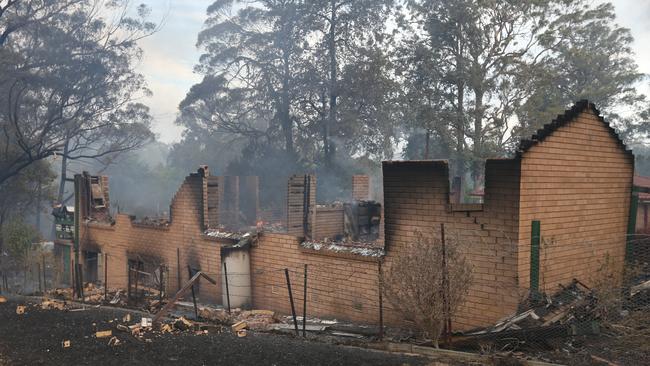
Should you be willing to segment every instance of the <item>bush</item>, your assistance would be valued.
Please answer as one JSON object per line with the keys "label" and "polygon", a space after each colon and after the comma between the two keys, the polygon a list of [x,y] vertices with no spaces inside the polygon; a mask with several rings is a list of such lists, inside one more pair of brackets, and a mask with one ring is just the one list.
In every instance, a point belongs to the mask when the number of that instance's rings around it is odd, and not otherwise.
{"label": "bush", "polygon": [[416,240],[401,251],[386,265],[382,274],[383,290],[389,302],[408,318],[412,319],[425,336],[431,338],[436,348],[444,326],[445,320],[451,318],[469,290],[471,282],[471,266],[460,253],[458,240],[446,240],[443,253],[443,245],[439,239],[434,239],[432,235],[427,236],[420,232],[416,232]]}

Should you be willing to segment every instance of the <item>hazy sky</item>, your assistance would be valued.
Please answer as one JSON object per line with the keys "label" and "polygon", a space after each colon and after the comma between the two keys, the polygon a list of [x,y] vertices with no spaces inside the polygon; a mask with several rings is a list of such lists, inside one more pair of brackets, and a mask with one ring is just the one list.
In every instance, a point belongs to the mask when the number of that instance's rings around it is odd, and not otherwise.
{"label": "hazy sky", "polygon": [[[150,107],[155,120],[153,128],[160,141],[169,143],[181,140],[182,129],[174,124],[178,104],[192,85],[200,80],[199,76],[193,73],[193,66],[197,63],[200,53],[195,47],[197,36],[206,17],[205,10],[214,1],[210,0],[140,0],[136,3],[144,2],[152,8],[152,20],[157,21],[164,18],[163,28],[159,32],[140,43],[145,53],[139,69],[145,76],[149,87],[153,92],[153,97],[144,100]],[[650,74],[650,4],[650,0],[614,0],[619,25],[630,28],[635,39],[634,48],[641,72]],[[642,89],[646,92],[650,91],[650,82],[646,82]]]}

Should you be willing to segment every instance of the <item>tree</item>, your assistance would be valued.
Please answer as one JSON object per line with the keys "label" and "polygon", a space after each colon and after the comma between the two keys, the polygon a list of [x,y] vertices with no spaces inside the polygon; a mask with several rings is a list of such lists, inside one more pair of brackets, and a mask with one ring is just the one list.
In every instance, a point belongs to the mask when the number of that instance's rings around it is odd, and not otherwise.
{"label": "tree", "polygon": [[[533,91],[517,112],[519,123],[515,136],[529,136],[543,122],[548,122],[576,101],[586,99],[592,101],[605,113],[608,120],[621,130],[629,140],[633,137],[637,123],[623,118],[618,112],[626,110],[638,111],[644,104],[645,96],[637,92],[636,86],[646,77],[639,70],[634,60],[631,46],[633,39],[630,31],[615,24],[615,12],[612,3],[605,3],[598,6],[579,9],[562,19],[563,25],[560,29],[562,36],[561,41],[555,43],[552,50],[528,74],[526,80],[521,80]],[[637,115],[633,118],[643,120],[643,116]]]}
{"label": "tree", "polygon": [[436,129],[441,137],[453,136],[457,174],[463,176],[465,161],[469,159],[473,180],[480,181],[483,160],[491,156],[504,154],[506,148],[513,146],[520,133],[510,133],[517,124],[530,125],[541,116],[537,111],[556,111],[575,101],[577,97],[586,96],[600,102],[607,109],[638,99],[631,87],[640,79],[635,64],[630,60],[629,33],[613,24],[614,14],[610,4],[594,6],[582,0],[561,1],[557,0],[500,2],[485,0],[442,1],[436,0],[415,0],[407,2],[409,11],[400,24],[413,34],[404,41],[414,52],[407,58],[416,61],[406,67],[407,91],[412,96],[434,96],[436,103],[426,98],[416,110],[436,112],[422,114],[416,124],[426,129]]}
{"label": "tree", "polygon": [[3,241],[6,245],[7,252],[10,258],[15,262],[19,264],[24,264],[27,262],[29,253],[33,244],[38,240],[38,233],[34,228],[27,224],[19,218],[17,218],[4,225],[2,232],[1,231]]}
{"label": "tree", "polygon": [[[205,49],[195,70],[205,76],[202,82],[194,86],[180,105],[181,115],[178,122],[189,127],[238,135],[253,139],[265,139],[270,141],[276,137],[282,138],[284,151],[290,156],[294,155],[294,121],[292,110],[295,105],[296,91],[294,74],[301,54],[305,33],[300,26],[301,15],[298,11],[301,2],[296,0],[279,1],[261,1],[251,5],[244,2],[231,0],[227,1],[216,1],[208,7],[208,18],[205,29],[199,34],[197,45]],[[231,14],[239,7],[234,16]]]}
{"label": "tree", "polygon": [[[312,63],[321,66],[314,70],[320,79],[317,84],[321,89],[321,97],[327,96],[327,105],[323,97],[321,101],[322,115],[327,110],[327,118],[322,119],[323,124],[322,133],[323,156],[325,164],[329,165],[333,163],[336,147],[335,140],[346,137],[342,131],[345,126],[339,126],[339,98],[343,90],[352,86],[347,84],[341,84],[340,70],[355,63],[360,51],[379,51],[376,41],[380,41],[385,33],[385,22],[391,11],[393,0],[360,0],[356,1],[342,0],[318,0],[305,3],[305,10],[308,15],[309,26],[315,39],[311,57]],[[317,104],[312,101],[311,105]]]}
{"label": "tree", "polygon": [[[145,6],[138,7],[138,19],[125,16],[130,6],[126,1],[111,1],[104,4],[85,1],[70,1],[67,6],[51,7],[51,16],[41,16],[40,0],[15,2],[0,15],[5,29],[15,29],[2,46],[3,57],[0,61],[0,146],[4,147],[0,160],[0,185],[32,164],[52,156],[62,156],[62,187],[65,182],[65,174],[68,160],[105,158],[118,153],[138,148],[153,136],[149,130],[150,117],[146,106],[134,101],[146,91],[143,77],[134,71],[134,64],[142,54],[136,42],[155,31],[155,25],[145,20],[149,10]],[[103,11],[115,11],[118,15],[115,22],[107,23],[99,14]],[[17,22],[23,25],[19,28],[13,27]],[[28,17],[29,22],[20,21]]]}
{"label": "tree", "polygon": [[[37,221],[36,227],[39,227],[38,217],[44,207],[41,203],[53,197],[53,192],[51,184],[55,178],[55,174],[52,172],[48,163],[44,161],[39,161],[30,166],[8,180],[3,189],[0,190],[0,233],[2,233],[6,224],[13,221],[19,220],[23,220],[28,216],[36,213]],[[2,253],[4,245],[3,239],[3,235],[0,234],[0,253]]]}
{"label": "tree", "polygon": [[471,266],[463,256],[461,252],[461,243],[456,240],[447,240],[444,244],[428,235],[421,232],[416,232],[416,238],[402,250],[398,251],[385,268],[382,274],[382,287],[391,305],[396,309],[404,314],[407,319],[412,319],[426,337],[430,337],[437,349],[439,339],[444,327],[444,321],[453,315],[469,290],[471,283]]}

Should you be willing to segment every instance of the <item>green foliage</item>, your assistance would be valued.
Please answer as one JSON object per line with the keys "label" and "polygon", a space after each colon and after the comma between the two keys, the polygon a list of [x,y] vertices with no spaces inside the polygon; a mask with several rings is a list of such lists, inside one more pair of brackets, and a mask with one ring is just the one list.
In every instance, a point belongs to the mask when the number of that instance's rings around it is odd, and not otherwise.
{"label": "green foliage", "polygon": [[31,249],[32,244],[40,238],[35,228],[27,224],[20,219],[15,219],[2,226],[2,237],[7,253],[11,259],[18,263],[25,263],[28,258],[28,254]]}

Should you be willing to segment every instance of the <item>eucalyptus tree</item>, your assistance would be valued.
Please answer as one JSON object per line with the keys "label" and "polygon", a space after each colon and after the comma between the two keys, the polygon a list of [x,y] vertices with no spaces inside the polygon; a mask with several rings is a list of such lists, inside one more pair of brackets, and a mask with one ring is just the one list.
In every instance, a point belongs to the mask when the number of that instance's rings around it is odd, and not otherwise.
{"label": "eucalyptus tree", "polygon": [[253,2],[228,0],[218,0],[207,8],[208,17],[204,30],[200,32],[197,43],[204,51],[195,70],[203,76],[203,80],[192,88],[180,105],[181,114],[177,122],[192,129],[200,129],[243,136],[251,140],[282,141],[282,146],[288,155],[295,155],[294,138],[296,123],[293,113],[296,101],[295,75],[299,73],[298,66],[303,51],[302,47],[306,33],[300,25],[302,1],[296,0],[277,1],[273,0]]}
{"label": "eucalyptus tree", "polygon": [[[5,7],[0,19],[0,29],[13,29],[0,49],[3,55],[0,61],[0,146],[0,185],[34,163],[52,157],[61,157],[62,164],[59,200],[62,196],[68,160],[109,158],[115,154],[140,147],[153,136],[148,128],[151,120],[148,108],[136,100],[148,93],[143,76],[135,71],[135,65],[142,53],[136,42],[156,31],[156,25],[146,20],[149,11],[144,5],[137,8],[137,17],[127,17],[130,6],[128,2],[120,1],[96,2],[84,1],[66,2],[67,6],[54,7],[64,2],[25,0],[12,2],[10,7]],[[38,15],[46,4],[58,10],[47,16]],[[108,21],[102,13],[116,14]]]}
{"label": "eucalyptus tree", "polygon": [[[408,2],[407,24],[413,35],[416,64],[411,67],[410,81],[406,85],[415,93],[441,96],[435,114],[436,124],[449,124],[449,135],[453,136],[458,175],[464,175],[466,159],[470,161],[473,178],[479,180],[482,173],[482,161],[489,156],[500,155],[518,136],[519,124],[530,124],[538,118],[533,112],[537,110],[556,110],[582,96],[598,99],[606,106],[608,102],[619,104],[623,101],[636,98],[630,88],[640,77],[630,57],[628,32],[614,25],[613,8],[609,4],[594,6],[584,0],[516,0],[510,1],[476,0],[445,1],[439,0],[413,0]],[[417,78],[428,73],[431,79],[421,84]],[[600,96],[609,95],[604,102]]]}

